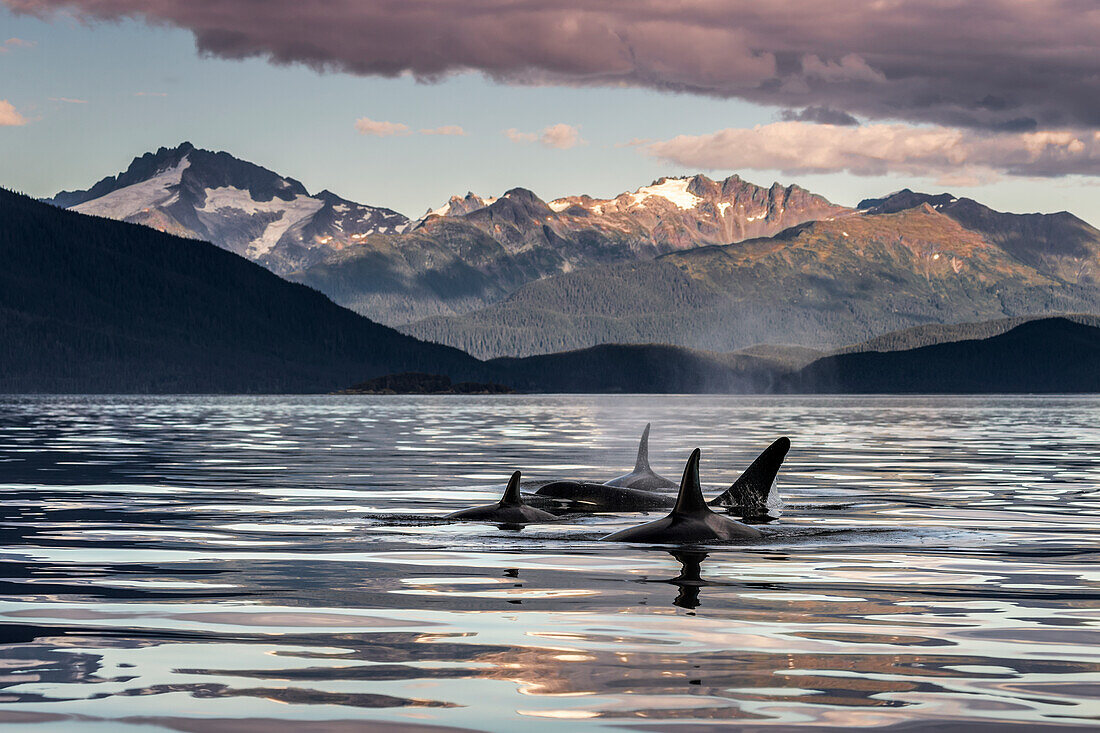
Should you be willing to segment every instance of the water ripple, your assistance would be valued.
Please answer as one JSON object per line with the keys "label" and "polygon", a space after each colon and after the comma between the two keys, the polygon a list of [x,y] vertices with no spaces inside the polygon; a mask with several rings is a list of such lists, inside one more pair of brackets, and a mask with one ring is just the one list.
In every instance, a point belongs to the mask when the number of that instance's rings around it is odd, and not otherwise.
{"label": "water ripple", "polygon": [[[424,398],[382,397],[251,398],[0,397],[0,724],[31,731],[110,730],[230,731],[485,730],[592,728],[700,731],[721,722],[748,730],[909,725],[982,731],[1017,725],[1078,729],[1100,726],[1100,399],[1071,397],[814,398],[509,396]],[[677,476],[690,449],[703,448],[702,480],[713,490],[729,484],[765,444],[787,434],[795,445],[780,477],[787,513],[755,543],[667,551],[599,543],[600,535],[644,521],[645,515],[574,517],[520,531],[440,520],[450,510],[494,499],[515,467],[534,480],[563,476],[602,480],[629,470],[641,425],[654,422],[652,454],[657,471]]]}

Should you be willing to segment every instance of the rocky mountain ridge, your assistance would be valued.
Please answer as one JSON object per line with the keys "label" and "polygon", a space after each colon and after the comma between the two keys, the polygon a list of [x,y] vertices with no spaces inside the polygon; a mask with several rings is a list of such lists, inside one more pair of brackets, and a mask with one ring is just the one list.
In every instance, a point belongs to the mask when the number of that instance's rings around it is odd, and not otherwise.
{"label": "rocky mountain ridge", "polygon": [[458,195],[414,222],[389,209],[356,203],[326,191],[311,195],[300,182],[226,153],[202,150],[187,142],[137,157],[123,173],[104,178],[86,190],[60,192],[46,202],[83,213],[146,225],[174,235],[206,240],[324,292],[339,303],[381,322],[395,326],[429,317],[461,314],[499,301],[528,282],[597,265],[650,259],[665,253],[773,234],[801,222],[852,213],[797,186],[758,187],[734,175],[719,182],[702,175],[662,179],[609,199],[570,195],[548,203],[527,189],[514,188],[498,196]]}
{"label": "rocky mountain ridge", "polygon": [[[976,224],[962,215],[981,205],[967,204],[952,209],[919,199],[911,207],[872,205],[861,213],[801,224],[769,237],[666,254],[651,261],[612,264],[560,275],[524,285],[500,303],[461,316],[429,318],[402,329],[423,339],[454,345],[482,358],[518,356],[583,348],[604,343],[663,343],[726,353],[760,343],[784,343],[831,349],[896,330],[929,323],[957,323],[1014,316],[1100,311],[1100,288],[1090,275],[1100,264],[1100,232],[1072,215],[1014,215],[984,209]],[[1076,236],[1070,256],[1062,231]]]}
{"label": "rocky mountain ridge", "polygon": [[406,217],[391,210],[352,202],[325,190],[312,196],[300,182],[222,152],[210,152],[185,142],[174,148],[163,148],[137,158],[119,175],[106,177],[85,191],[63,191],[45,202],[77,212],[145,225],[170,234],[209,241],[282,274],[306,267],[373,234],[400,231],[409,223]]}
{"label": "rocky mountain ridge", "polygon": [[766,236],[810,220],[849,215],[853,212],[796,186],[762,188],[734,176],[718,182],[700,175],[685,178],[660,178],[652,184],[609,200],[580,196],[545,201],[527,189],[515,188],[498,197],[456,196],[399,235],[375,236],[290,277],[327,293],[337,302],[393,326],[432,316],[458,315],[499,301],[526,283],[599,265],[648,260],[666,253],[740,240],[747,236]]}

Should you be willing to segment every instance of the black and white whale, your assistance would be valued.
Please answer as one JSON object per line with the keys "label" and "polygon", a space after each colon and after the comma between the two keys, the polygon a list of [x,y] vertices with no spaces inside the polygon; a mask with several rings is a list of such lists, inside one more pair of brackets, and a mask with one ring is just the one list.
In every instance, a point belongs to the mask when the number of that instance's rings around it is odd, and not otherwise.
{"label": "black and white whale", "polygon": [[[657,492],[586,482],[556,481],[545,484],[537,490],[533,499],[545,508],[577,512],[628,512],[672,509],[676,503],[676,497]],[[764,450],[730,487],[710,502],[710,506],[723,508],[746,519],[759,520],[768,518],[778,502],[778,496],[771,497],[776,486],[776,477],[791,446],[789,438],[781,437]],[[539,499],[552,499],[545,503]]]}
{"label": "black and white whale", "polygon": [[528,505],[522,499],[519,488],[521,472],[516,470],[511,477],[500,501],[496,503],[474,507],[456,512],[446,516],[447,519],[477,521],[505,524],[525,524],[555,521],[557,516]]}
{"label": "black and white whale", "polygon": [[612,486],[597,483],[568,481],[554,481],[539,487],[532,500],[552,500],[544,504],[540,501],[539,506],[553,507],[565,512],[630,512],[669,509],[675,504],[675,497],[644,490]]}
{"label": "black and white whale", "polygon": [[661,519],[617,532],[602,538],[607,541],[660,544],[690,544],[722,540],[759,539],[764,535],[757,529],[713,512],[703,497],[699,476],[699,465],[700,451],[697,447],[692,453],[685,468],[676,502],[670,514]]}
{"label": "black and white whale", "polygon": [[649,439],[651,424],[647,422],[640,440],[634,469],[629,473],[607,481],[605,485],[610,486],[651,491],[665,489],[675,490],[679,487],[675,482],[657,474],[652,470],[649,464]]}

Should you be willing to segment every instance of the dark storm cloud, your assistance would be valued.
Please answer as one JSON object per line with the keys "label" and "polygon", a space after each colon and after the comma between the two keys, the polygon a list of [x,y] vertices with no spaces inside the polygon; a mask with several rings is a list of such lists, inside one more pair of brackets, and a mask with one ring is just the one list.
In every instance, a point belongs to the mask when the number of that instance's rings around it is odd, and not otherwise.
{"label": "dark storm cloud", "polygon": [[1093,0],[726,0],[464,0],[240,0],[2,0],[13,10],[41,15],[68,10],[79,17],[109,19],[134,17],[191,30],[201,51],[229,58],[263,57],[277,63],[304,63],[316,68],[385,76],[409,73],[425,80],[475,70],[501,82],[527,84],[626,85],[736,98],[793,109],[829,108],[864,117],[1018,132],[1053,127],[1100,127],[1100,4]]}
{"label": "dark storm cloud", "polygon": [[798,121],[841,126],[859,126],[859,120],[846,112],[827,107],[816,106],[798,110],[784,110],[781,116],[785,121]]}

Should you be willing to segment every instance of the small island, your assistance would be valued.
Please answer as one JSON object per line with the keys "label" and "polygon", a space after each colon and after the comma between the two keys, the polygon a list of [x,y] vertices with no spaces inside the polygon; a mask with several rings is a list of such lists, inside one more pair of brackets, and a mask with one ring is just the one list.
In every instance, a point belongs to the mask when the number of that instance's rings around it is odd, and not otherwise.
{"label": "small island", "polygon": [[514,393],[516,391],[506,386],[492,383],[463,382],[453,383],[449,376],[416,372],[407,372],[381,376],[332,393],[345,395],[368,394],[452,394],[481,395]]}

